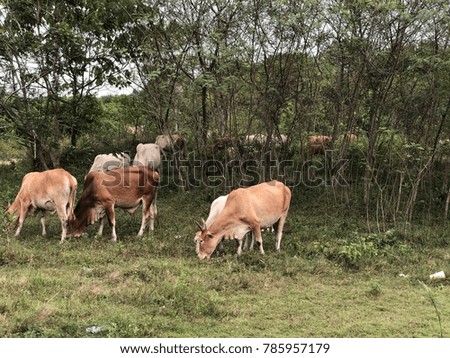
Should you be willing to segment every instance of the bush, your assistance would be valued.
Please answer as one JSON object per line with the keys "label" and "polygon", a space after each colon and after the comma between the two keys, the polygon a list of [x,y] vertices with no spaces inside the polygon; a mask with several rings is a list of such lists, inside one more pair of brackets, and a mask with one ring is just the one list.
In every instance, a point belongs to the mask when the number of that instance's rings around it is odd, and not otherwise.
{"label": "bush", "polygon": [[349,238],[345,238],[338,242],[322,244],[315,242],[315,248],[329,259],[337,261],[347,267],[352,268],[360,268],[371,264],[373,258],[382,256],[386,257],[404,254],[407,250],[407,246],[402,243],[400,234],[394,230],[389,230],[384,233],[365,234],[361,234],[357,232],[353,232]]}

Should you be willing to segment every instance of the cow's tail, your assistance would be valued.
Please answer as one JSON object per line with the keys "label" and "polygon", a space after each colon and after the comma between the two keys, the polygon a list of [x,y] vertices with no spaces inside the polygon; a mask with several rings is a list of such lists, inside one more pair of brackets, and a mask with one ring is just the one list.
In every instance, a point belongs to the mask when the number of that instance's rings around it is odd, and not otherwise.
{"label": "cow's tail", "polygon": [[76,178],[73,177],[69,179],[69,195],[68,212],[68,216],[69,222],[75,220],[74,210],[74,206],[76,197],[77,186],[77,182]]}

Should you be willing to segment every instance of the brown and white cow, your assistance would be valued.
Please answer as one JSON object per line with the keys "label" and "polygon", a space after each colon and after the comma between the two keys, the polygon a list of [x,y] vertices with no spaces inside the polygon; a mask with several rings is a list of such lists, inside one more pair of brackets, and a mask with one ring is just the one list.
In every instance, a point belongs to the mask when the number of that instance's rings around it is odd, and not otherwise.
{"label": "brown and white cow", "polygon": [[330,150],[332,142],[332,138],[330,136],[320,135],[313,135],[308,138],[307,146],[308,150],[311,155],[318,154],[324,154],[326,150]]}
{"label": "brown and white cow", "polygon": [[[224,209],[226,202],[228,198],[228,195],[223,195],[218,197],[211,203],[210,207],[210,211],[207,220],[205,221],[202,220],[202,225],[198,224],[201,230],[196,232],[194,240],[195,241],[200,237],[204,228],[209,228]],[[252,234],[251,236],[247,235],[244,236],[244,248],[246,249],[253,250],[254,242],[254,235]],[[260,228],[269,231],[274,231],[273,227],[268,228]],[[233,237],[228,238],[233,240]],[[221,243],[219,243],[220,248]]]}
{"label": "brown and white cow", "polygon": [[151,169],[143,166],[130,166],[128,167],[115,169],[107,172],[90,172],[85,179],[84,189],[80,199],[75,208],[75,219],[70,223],[71,229],[70,235],[75,236],[80,236],[90,224],[102,219],[98,234],[101,235],[103,231],[104,222],[107,218],[110,224],[112,233],[110,238],[113,242],[117,241],[115,215],[115,207],[121,208],[132,214],[142,203],[142,222],[137,236],[142,236],[146,227],[147,219],[150,219],[149,229],[154,231],[154,213],[151,205],[156,195],[157,189],[159,182],[159,174]]}
{"label": "brown and white cow", "polygon": [[56,212],[61,222],[62,233],[61,236],[61,243],[65,240],[67,234],[68,222],[74,219],[74,212],[73,210],[77,187],[77,180],[68,172],[63,169],[53,169],[42,172],[30,172],[23,177],[21,187],[13,203],[7,208],[7,212],[17,216],[17,228],[15,234],[16,237],[20,234],[25,218],[29,215],[38,211],[42,212],[41,222],[42,226],[42,235],[46,236],[45,219],[46,211]]}
{"label": "brown and white cow", "polygon": [[129,166],[130,164],[130,156],[126,153],[122,152],[120,153],[98,154],[95,158],[93,163],[89,171],[90,172],[95,171],[99,172],[103,172],[114,169]]}
{"label": "brown and white cow", "polygon": [[223,209],[209,228],[203,225],[201,234],[196,237],[196,253],[200,259],[209,259],[219,243],[222,239],[233,238],[239,241],[238,254],[242,253],[242,242],[244,237],[247,232],[252,231],[253,234],[262,254],[264,254],[262,241],[261,228],[268,227],[275,225],[277,230],[276,235],[276,248],[279,252],[282,235],[282,232],[289,208],[291,197],[291,190],[281,182],[275,181],[260,184],[246,188],[241,188],[234,190],[230,193]]}

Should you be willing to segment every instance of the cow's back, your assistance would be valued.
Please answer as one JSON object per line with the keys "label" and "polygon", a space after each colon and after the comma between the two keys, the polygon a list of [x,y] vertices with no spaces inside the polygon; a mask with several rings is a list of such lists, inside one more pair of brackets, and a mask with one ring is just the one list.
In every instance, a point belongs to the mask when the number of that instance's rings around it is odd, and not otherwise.
{"label": "cow's back", "polygon": [[240,188],[235,190],[230,193],[227,202],[223,211],[224,215],[229,215],[236,218],[243,218],[255,215],[261,222],[261,227],[271,226],[289,209],[291,197],[291,193],[290,189],[280,182],[275,180],[270,182],[260,184],[246,188]]}
{"label": "cow's back", "polygon": [[30,172],[25,175],[22,182],[22,186],[20,191],[24,194],[29,195],[34,197],[39,196],[43,196],[47,197],[65,193],[69,194],[71,185],[73,185],[74,181],[76,186],[76,179],[64,169],[54,169],[41,172]]}

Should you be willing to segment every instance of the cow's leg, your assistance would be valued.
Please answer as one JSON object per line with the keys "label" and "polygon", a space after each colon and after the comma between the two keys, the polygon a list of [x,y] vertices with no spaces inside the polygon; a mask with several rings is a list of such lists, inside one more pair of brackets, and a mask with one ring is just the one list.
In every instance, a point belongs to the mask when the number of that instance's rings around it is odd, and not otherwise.
{"label": "cow's leg", "polygon": [[248,234],[249,233],[245,234],[243,239],[244,243],[243,248],[245,250],[249,250],[250,242],[248,236]]}
{"label": "cow's leg", "polygon": [[46,231],[45,223],[46,217],[46,212],[44,211],[43,210],[41,216],[40,220],[42,228],[42,236],[46,236],[47,232]]}
{"label": "cow's leg", "polygon": [[25,210],[21,209],[19,215],[19,216],[17,220],[17,226],[15,234],[15,237],[17,237],[19,236],[25,219],[27,215],[27,211],[29,210]]}
{"label": "cow's leg", "polygon": [[287,215],[287,213],[284,213],[279,220],[276,226],[276,250],[279,251],[280,251],[280,247],[283,229]]}
{"label": "cow's leg", "polygon": [[154,200],[151,205],[150,208],[150,231],[154,231],[155,220],[159,220],[157,218],[157,208],[155,200]]}
{"label": "cow's leg", "polygon": [[143,207],[142,216],[141,226],[138,232],[137,237],[141,237],[143,234],[145,229],[146,223],[146,215],[145,210]]}
{"label": "cow's leg", "polygon": [[[146,200],[142,200],[142,217],[141,226],[137,235],[137,237],[141,237],[143,234],[145,229],[146,223],[148,217],[152,215],[149,213],[153,210],[152,209],[151,205],[148,204]],[[152,222],[150,225],[150,231],[152,228]]]}
{"label": "cow's leg", "polygon": [[99,228],[97,232],[97,236],[101,236],[103,235],[103,231],[105,223],[107,218],[106,215],[104,216],[100,219],[100,223]]}
{"label": "cow's leg", "polygon": [[26,217],[27,217],[29,209],[29,203],[23,202],[21,200],[20,204],[20,208],[18,211],[17,225],[16,230],[14,236],[17,237],[19,236],[24,222]]}
{"label": "cow's leg", "polygon": [[254,235],[251,231],[245,235],[244,238],[244,250],[253,250],[254,244]]}
{"label": "cow's leg", "polygon": [[237,255],[241,255],[242,254],[243,242],[244,241],[243,238],[237,238],[236,241],[238,245],[237,254]]}
{"label": "cow's leg", "polygon": [[245,235],[243,240],[244,242],[243,246],[243,250],[248,250],[249,246],[249,242],[248,241],[247,236],[246,237]]}
{"label": "cow's leg", "polygon": [[254,236],[254,239],[258,245],[260,250],[261,254],[265,254],[263,247],[262,237],[261,230],[259,223],[258,224],[254,224],[251,228],[252,228],[252,236]]}
{"label": "cow's leg", "polygon": [[112,242],[116,242],[117,240],[117,238],[115,226],[115,218],[114,205],[106,205],[105,208],[105,214],[111,227],[111,240]]}
{"label": "cow's leg", "polygon": [[67,207],[67,203],[65,202],[55,202],[56,211],[61,223],[61,230],[62,230],[60,243],[64,242],[67,235],[68,221]]}

